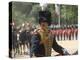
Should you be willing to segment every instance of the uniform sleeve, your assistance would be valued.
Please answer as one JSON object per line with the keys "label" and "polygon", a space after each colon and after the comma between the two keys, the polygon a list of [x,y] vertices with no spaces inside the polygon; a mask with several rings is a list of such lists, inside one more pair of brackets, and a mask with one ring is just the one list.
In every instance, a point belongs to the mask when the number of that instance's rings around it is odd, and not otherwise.
{"label": "uniform sleeve", "polygon": [[39,34],[34,34],[31,39],[31,43],[32,49],[33,52],[37,51],[39,49],[40,39],[38,35]]}
{"label": "uniform sleeve", "polygon": [[38,35],[39,34],[34,34],[31,39],[31,43],[34,44],[39,44],[40,43],[40,39]]}
{"label": "uniform sleeve", "polygon": [[32,48],[31,49],[32,53],[34,53],[36,57],[41,57],[45,56],[45,52],[44,45],[42,44],[40,44],[41,39],[39,34],[35,34],[37,35],[33,35],[31,40],[31,44]]}
{"label": "uniform sleeve", "polygon": [[63,54],[63,47],[59,45],[56,41],[55,36],[53,38],[53,42],[52,47],[55,51],[61,54]]}

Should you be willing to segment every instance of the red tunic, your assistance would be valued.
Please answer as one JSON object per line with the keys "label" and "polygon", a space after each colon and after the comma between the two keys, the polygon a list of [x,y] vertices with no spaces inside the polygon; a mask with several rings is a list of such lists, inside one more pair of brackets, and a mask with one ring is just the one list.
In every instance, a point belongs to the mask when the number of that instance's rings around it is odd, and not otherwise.
{"label": "red tunic", "polygon": [[68,29],[68,33],[67,31],[69,37],[71,34],[71,29]]}

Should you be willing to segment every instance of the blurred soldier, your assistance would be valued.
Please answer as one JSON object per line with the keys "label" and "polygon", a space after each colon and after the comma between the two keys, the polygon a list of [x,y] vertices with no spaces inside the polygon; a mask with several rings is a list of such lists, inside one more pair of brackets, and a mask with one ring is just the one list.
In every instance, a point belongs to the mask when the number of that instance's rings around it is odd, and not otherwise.
{"label": "blurred soldier", "polygon": [[74,32],[76,40],[77,40],[78,36],[78,28],[75,28]]}
{"label": "blurred soldier", "polygon": [[56,35],[58,41],[59,39],[59,28],[56,29]]}
{"label": "blurred soldier", "polygon": [[68,30],[67,34],[68,32],[68,40],[71,40],[71,30],[69,26]]}
{"label": "blurred soldier", "polygon": [[13,57],[15,57],[17,50],[17,31],[16,26],[14,22],[12,22],[12,53]]}
{"label": "blurred soldier", "polygon": [[52,29],[54,30],[51,30],[52,35],[55,36],[56,39],[56,29]]}
{"label": "blurred soldier", "polygon": [[27,37],[26,41],[27,40],[26,44],[27,42],[28,54],[30,54],[30,57],[31,55],[30,51],[31,53],[31,38],[33,34],[33,30],[32,25],[29,21],[29,23],[27,23],[26,28],[26,39]]}
{"label": "blurred soldier", "polygon": [[66,34],[65,33],[66,31],[64,27],[63,32],[64,41],[66,36],[65,37]]}
{"label": "blurred soldier", "polygon": [[66,27],[65,32],[65,39],[68,40],[68,27]]}
{"label": "blurred soldier", "polygon": [[59,31],[59,39],[62,40],[62,28],[60,28]]}
{"label": "blurred soldier", "polygon": [[51,56],[52,48],[57,52],[61,54],[61,55],[65,55],[67,52],[67,54],[69,53],[65,50],[67,49],[65,49],[59,45],[57,43],[54,36],[52,36],[52,34],[49,29],[48,27],[50,26],[51,22],[51,13],[48,11],[40,11],[39,14],[39,21],[40,27],[35,31],[33,36],[32,37],[31,42],[32,46],[31,51],[32,55],[36,56],[37,57],[42,57]]}
{"label": "blurred soldier", "polygon": [[20,53],[21,54],[25,54],[25,50],[26,48],[25,43],[26,45],[26,38],[27,40],[26,36],[26,32],[25,25],[24,22],[21,26],[21,28],[19,32],[20,34],[19,38],[21,43],[20,44],[21,49],[19,50],[21,50]]}
{"label": "blurred soldier", "polygon": [[74,39],[74,27],[72,25],[71,30],[71,35],[73,41]]}

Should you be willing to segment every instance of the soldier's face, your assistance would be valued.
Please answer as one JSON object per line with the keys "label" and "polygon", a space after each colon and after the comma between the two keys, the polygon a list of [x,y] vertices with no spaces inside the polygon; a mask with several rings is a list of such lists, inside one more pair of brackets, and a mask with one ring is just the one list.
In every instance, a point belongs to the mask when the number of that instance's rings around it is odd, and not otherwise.
{"label": "soldier's face", "polygon": [[46,22],[41,22],[40,26],[43,28],[47,28],[48,27],[48,23]]}

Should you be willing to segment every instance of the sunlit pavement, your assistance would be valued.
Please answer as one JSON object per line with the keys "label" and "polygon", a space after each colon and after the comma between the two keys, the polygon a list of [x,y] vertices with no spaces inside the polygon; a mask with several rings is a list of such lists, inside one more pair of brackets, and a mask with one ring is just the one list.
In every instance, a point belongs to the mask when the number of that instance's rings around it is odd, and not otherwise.
{"label": "sunlit pavement", "polygon": [[[57,41],[59,45],[60,45],[65,48],[66,48],[69,53],[72,54],[78,50],[78,40],[67,40],[63,41]],[[52,56],[57,55],[55,54],[59,54],[53,50],[52,49],[53,53],[52,51]]]}

